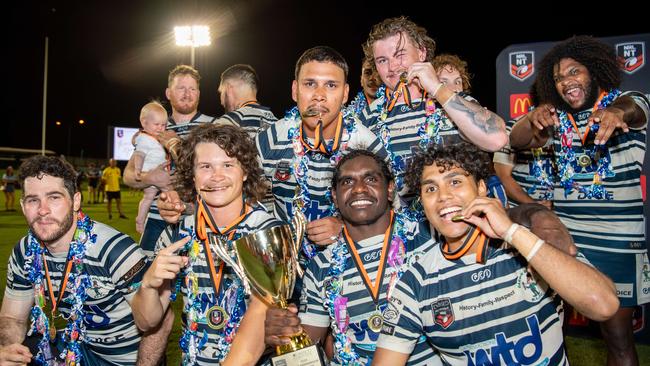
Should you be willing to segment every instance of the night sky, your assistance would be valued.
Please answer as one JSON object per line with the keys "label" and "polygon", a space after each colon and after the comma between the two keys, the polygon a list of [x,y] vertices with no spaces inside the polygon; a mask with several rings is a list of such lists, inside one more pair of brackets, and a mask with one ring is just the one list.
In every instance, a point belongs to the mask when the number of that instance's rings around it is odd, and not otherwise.
{"label": "night sky", "polygon": [[[423,1],[408,7],[404,1],[380,2],[328,1],[70,1],[13,1],[5,5],[3,21],[5,78],[5,133],[0,134],[0,146],[41,149],[44,37],[49,36],[49,63],[46,148],[65,154],[68,149],[68,127],[70,123],[70,155],[101,158],[107,157],[108,125],[138,127],[139,108],[153,97],[163,101],[168,71],[178,63],[190,63],[190,49],[174,46],[173,26],[199,23],[211,25],[212,46],[196,49],[196,66],[202,74],[200,111],[215,116],[223,114],[216,91],[221,71],[234,63],[249,63],[257,70],[262,83],[258,98],[279,117],[291,106],[290,89],[295,61],[305,49],[318,45],[329,45],[341,52],[350,65],[351,98],[359,89],[359,76],[362,53],[361,47],[372,25],[387,17],[405,15],[426,28],[437,43],[437,53],[455,53],[468,61],[473,78],[473,95],[485,106],[495,109],[495,58],[509,44],[545,41],[558,41],[575,34],[610,36],[650,32],[647,16],[633,6],[627,12],[619,2],[604,14],[592,4],[566,1],[540,9],[532,9],[529,2],[474,9],[460,1],[440,2],[441,12],[436,13]],[[79,118],[87,122],[82,126],[76,125]],[[62,127],[55,126],[55,121],[61,121]],[[499,16],[488,16],[495,11]]]}

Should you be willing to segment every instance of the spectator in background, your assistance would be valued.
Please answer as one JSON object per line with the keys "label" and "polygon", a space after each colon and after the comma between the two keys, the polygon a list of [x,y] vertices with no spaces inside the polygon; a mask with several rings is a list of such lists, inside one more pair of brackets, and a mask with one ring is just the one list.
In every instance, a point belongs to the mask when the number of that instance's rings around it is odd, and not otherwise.
{"label": "spectator in background", "polygon": [[128,218],[123,213],[121,205],[121,190],[120,186],[121,170],[117,166],[115,159],[109,159],[109,167],[105,168],[102,174],[102,181],[105,186],[106,195],[108,202],[107,204],[109,220],[112,219],[112,200],[116,201],[119,217],[124,219]]}
{"label": "spectator in background", "polygon": [[100,181],[100,172],[97,168],[95,163],[92,162],[88,164],[88,167],[85,173],[86,177],[88,180],[88,204],[94,203],[98,203],[98,189]]}
{"label": "spectator in background", "polygon": [[6,211],[15,211],[14,206],[15,199],[14,192],[16,188],[17,184],[17,177],[14,173],[14,170],[12,166],[8,166],[5,172],[2,177],[2,185],[5,197],[5,207]]}

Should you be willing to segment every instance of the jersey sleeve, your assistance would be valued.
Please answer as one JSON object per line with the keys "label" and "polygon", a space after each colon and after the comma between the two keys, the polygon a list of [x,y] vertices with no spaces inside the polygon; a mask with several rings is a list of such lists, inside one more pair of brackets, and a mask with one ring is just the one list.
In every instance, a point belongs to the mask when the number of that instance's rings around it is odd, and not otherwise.
{"label": "jersey sleeve", "polygon": [[135,291],[139,288],[143,276],[148,266],[148,263],[143,251],[130,237],[120,233],[118,238],[114,238],[113,243],[107,252],[107,259],[109,274],[115,286],[116,290],[121,292],[128,300],[135,295]]}
{"label": "jersey sleeve", "polygon": [[32,284],[29,280],[27,271],[25,271],[25,255],[26,239],[23,239],[15,246],[9,259],[7,270],[7,279],[5,291],[5,296],[14,299],[23,299],[31,297],[33,289]]}
{"label": "jersey sleeve", "polygon": [[[327,298],[325,291],[325,286],[324,281],[328,271],[329,265],[329,260],[324,260],[325,256],[325,252],[321,252],[311,260],[303,278],[303,285],[300,300],[300,307],[299,316],[302,323],[306,325],[320,327],[328,327],[330,324],[330,319],[328,311],[325,306],[325,302]],[[326,268],[321,267],[325,264]]]}

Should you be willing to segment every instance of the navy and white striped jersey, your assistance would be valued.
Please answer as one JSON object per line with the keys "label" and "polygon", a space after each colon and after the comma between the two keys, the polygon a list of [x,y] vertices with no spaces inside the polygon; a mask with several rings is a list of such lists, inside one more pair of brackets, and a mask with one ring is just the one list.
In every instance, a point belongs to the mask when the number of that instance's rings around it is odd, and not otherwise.
{"label": "navy and white striped jersey", "polygon": [[277,121],[277,119],[269,108],[255,103],[246,105],[231,112],[227,113],[220,117],[214,119],[212,123],[229,123],[237,125],[247,132],[252,139],[254,139],[258,133],[269,125]]}
{"label": "navy and white striped jersey", "polygon": [[[364,108],[359,116],[361,123],[370,128],[373,133],[380,137],[382,127],[385,125],[390,135],[390,146],[385,146],[386,150],[402,159],[407,167],[410,158],[416,151],[422,138],[418,133],[420,127],[424,125],[426,121],[425,103],[418,99],[411,103],[416,107],[412,109],[402,101],[396,103],[383,121],[381,117],[381,106],[386,102],[386,96],[384,95],[373,102],[368,108]],[[439,131],[442,145],[455,144],[464,140],[455,124],[449,118],[443,118]],[[410,194],[405,184],[403,188],[399,193],[407,205],[415,198]],[[466,101],[477,102],[470,95],[460,94]],[[404,177],[406,168],[395,177]],[[438,104],[436,108],[443,108]]]}
{"label": "navy and white striped jersey", "polygon": [[[354,349],[361,357],[363,364],[370,365],[375,349],[379,334],[368,327],[368,318],[374,313],[378,313],[376,306],[363,282],[362,276],[356,266],[350,253],[348,253],[343,277],[342,290],[341,294],[348,299],[347,313],[350,317],[347,334],[351,341]],[[326,282],[339,279],[328,275],[332,261],[332,250],[336,244],[329,246],[314,257],[308,266],[304,277],[299,316],[303,324],[318,327],[329,327],[331,320],[328,307],[326,289]],[[409,234],[406,243],[405,270],[437,244],[428,232],[428,223],[424,222],[418,227],[418,223],[410,223],[406,230]],[[385,238],[383,234],[356,243],[359,255],[370,278],[376,281],[382,247]],[[407,365],[435,365],[437,357],[434,350],[426,341],[422,340],[416,345]],[[391,276],[394,271],[387,267],[385,271],[378,297],[379,313],[387,308],[387,291]],[[331,363],[339,365],[335,357]]]}
{"label": "navy and white striped jersey", "polygon": [[[292,164],[294,156],[292,141],[288,135],[289,129],[295,126],[295,122],[283,118],[272,124],[267,128],[259,133],[255,140],[261,159],[262,166],[266,177],[272,184],[272,191],[274,198],[274,213],[276,217],[290,223],[293,201],[298,184],[292,170]],[[332,204],[328,198],[335,165],[328,156],[320,152],[307,152],[308,164],[307,183],[311,200],[311,205],[307,210],[306,215],[309,222],[328,216],[328,212]],[[349,141],[340,141],[344,152],[353,149],[364,149],[374,152],[381,158],[386,158],[386,153],[377,137],[370,130],[354,119],[354,132],[343,135],[349,137]]]}
{"label": "navy and white striped jersey", "polygon": [[[649,102],[642,93],[623,93],[622,96],[631,95],[644,112],[646,117],[646,124],[640,129],[631,129],[626,133],[617,128],[606,144],[608,156],[611,160],[611,165],[614,176],[605,178],[602,182],[603,187],[611,194],[611,199],[590,199],[576,189],[565,198],[564,189],[557,183],[554,194],[554,208],[561,221],[566,225],[578,247],[617,253],[643,253],[647,251],[644,232],[645,228],[643,209],[642,191],[640,180],[646,148],[647,121],[650,114]],[[586,152],[579,137],[584,134],[589,118],[592,113],[590,109],[573,115],[580,132],[573,134],[572,147],[578,157]],[[575,164],[574,181],[587,186],[592,183],[596,164],[592,161],[591,165],[584,167]],[[593,149],[594,133],[590,132],[587,138],[587,154]],[[561,143],[557,136],[552,139],[556,155],[561,150]]]}
{"label": "navy and white striped jersey", "polygon": [[[83,310],[85,314],[86,338],[84,346],[90,354],[110,365],[135,365],[141,336],[135,324],[129,303],[139,286],[147,266],[146,258],[137,244],[128,236],[117,231],[113,228],[98,222],[94,222],[93,233],[97,235],[96,243],[88,245],[82,268],[89,276],[92,284],[87,291],[87,297]],[[29,237],[23,237],[15,247],[9,260],[7,284],[5,294],[8,298],[34,301],[34,289],[28,278],[28,272],[24,267]],[[52,254],[46,250],[45,255],[55,294],[58,297],[65,268],[67,252]],[[67,317],[70,313],[70,305],[63,299],[59,305],[59,312]],[[51,303],[48,292],[45,291],[46,302]]]}
{"label": "navy and white striped jersey", "polygon": [[[198,298],[208,300],[202,308],[205,313],[199,315],[197,321],[199,336],[205,331],[208,336],[208,340],[204,348],[200,349],[197,355],[197,365],[213,365],[226,357],[218,349],[218,344],[223,342],[225,328],[215,329],[209,325],[210,309],[216,305],[221,306],[230,315],[230,311],[236,306],[235,302],[228,299],[237,299],[243,289],[241,281],[230,265],[224,267],[219,293],[215,298],[213,283],[203,244],[199,244],[197,259],[192,263],[193,271],[198,277]],[[240,223],[236,225],[234,239],[235,240],[253,233],[283,224],[268,213],[262,205],[256,204]],[[188,236],[195,230],[195,215],[184,216],[180,223],[168,226],[160,237],[156,245],[156,253],[183,237]],[[186,286],[182,284],[181,288],[184,304],[188,304],[188,291]],[[212,249],[212,255],[215,261],[215,265],[219,266],[219,261],[216,252]],[[188,327],[185,312],[182,316],[183,329]],[[185,274],[183,270],[181,280],[185,285]],[[248,304],[249,298],[245,298],[244,312]],[[228,241],[229,249],[233,242]]]}
{"label": "navy and white striped jersey", "polygon": [[[501,150],[494,152],[493,162],[505,165],[512,166],[512,177],[526,194],[535,200],[543,200],[545,191],[544,187],[538,183],[534,174],[533,166],[536,162],[532,149],[522,150],[513,150],[508,143]],[[537,160],[546,174],[554,181],[556,173],[554,166],[553,150],[551,146],[547,145],[534,152],[538,155]],[[514,125],[519,119],[514,120],[510,120],[506,122],[506,130],[509,136]],[[508,197],[508,204],[513,208],[519,204],[510,197]],[[548,194],[552,195],[553,191]],[[532,192],[528,193],[530,189]]]}
{"label": "navy and white striped jersey", "polygon": [[527,271],[525,259],[513,248],[506,249],[491,247],[485,264],[476,263],[474,255],[467,255],[455,261],[446,260],[438,245],[422,257],[402,276],[384,314],[384,326],[376,346],[402,353],[410,354],[422,334],[437,349],[445,365],[511,365],[515,364],[538,365],[567,365],[568,360],[564,350],[561,316],[558,312],[559,300],[552,298],[552,292],[544,282]]}
{"label": "navy and white striped jersey", "polygon": [[176,123],[170,115],[166,127],[166,131],[174,131],[179,137],[184,139],[192,130],[194,128],[203,124],[213,122],[214,118],[197,111],[195,115],[188,122],[184,123]]}

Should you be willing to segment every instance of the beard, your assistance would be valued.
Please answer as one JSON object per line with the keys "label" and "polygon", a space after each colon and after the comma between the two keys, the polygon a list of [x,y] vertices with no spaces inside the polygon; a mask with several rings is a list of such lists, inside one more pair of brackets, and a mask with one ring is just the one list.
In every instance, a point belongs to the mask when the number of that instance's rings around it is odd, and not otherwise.
{"label": "beard", "polygon": [[577,108],[572,108],[563,98],[559,98],[562,100],[560,109],[572,114],[575,114],[584,110],[592,107],[598,98],[598,94],[599,88],[597,84],[594,80],[590,80],[589,85],[586,86],[585,91],[585,101],[582,105]]}
{"label": "beard", "polygon": [[60,221],[55,219],[49,218],[48,221],[54,221],[57,225],[57,229],[53,232],[49,234],[45,234],[41,235],[36,229],[35,223],[40,220],[40,218],[36,218],[29,223],[29,227],[34,237],[43,243],[47,243],[54,242],[58,240],[68,232],[74,223],[74,212],[71,208],[67,215]]}
{"label": "beard", "polygon": [[198,99],[197,101],[191,104],[183,103],[182,102],[178,103],[171,103],[172,105],[173,110],[174,110],[179,113],[184,115],[188,115],[197,111],[198,103]]}

